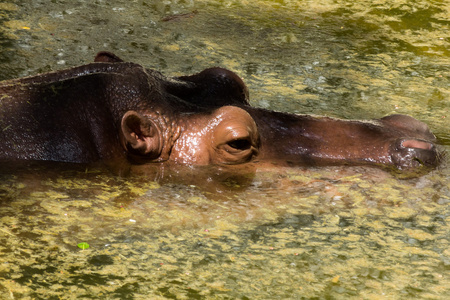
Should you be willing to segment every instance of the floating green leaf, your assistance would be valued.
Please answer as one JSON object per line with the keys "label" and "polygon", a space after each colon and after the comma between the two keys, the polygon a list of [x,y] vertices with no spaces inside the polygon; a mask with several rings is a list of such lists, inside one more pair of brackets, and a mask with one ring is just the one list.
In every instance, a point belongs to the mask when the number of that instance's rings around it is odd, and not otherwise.
{"label": "floating green leaf", "polygon": [[78,243],[77,245],[80,249],[84,250],[89,248],[90,247],[88,243],[84,242],[80,242],[82,243]]}

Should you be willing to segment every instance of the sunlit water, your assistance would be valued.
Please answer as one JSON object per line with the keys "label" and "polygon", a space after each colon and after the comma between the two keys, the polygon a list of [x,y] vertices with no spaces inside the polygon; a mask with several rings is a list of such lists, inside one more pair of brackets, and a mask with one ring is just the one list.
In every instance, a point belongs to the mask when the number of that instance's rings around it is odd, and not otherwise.
{"label": "sunlit water", "polygon": [[[159,299],[350,299],[410,298],[447,299],[450,295],[450,184],[447,158],[439,169],[419,178],[401,179],[383,170],[361,167],[339,167],[315,169],[249,165],[245,168],[189,167],[148,166],[125,178],[116,177],[99,166],[32,165],[19,169],[2,166],[0,177],[0,298],[11,299]],[[450,3],[446,1],[74,1],[29,1],[0,2],[0,80],[90,63],[98,50],[109,50],[123,58],[172,75],[190,74],[212,66],[222,66],[237,72],[249,86],[252,105],[276,110],[351,118],[376,118],[393,113],[409,114],[427,123],[439,139],[443,150],[450,151],[449,112]],[[91,246],[84,251],[76,246],[84,241]]]}

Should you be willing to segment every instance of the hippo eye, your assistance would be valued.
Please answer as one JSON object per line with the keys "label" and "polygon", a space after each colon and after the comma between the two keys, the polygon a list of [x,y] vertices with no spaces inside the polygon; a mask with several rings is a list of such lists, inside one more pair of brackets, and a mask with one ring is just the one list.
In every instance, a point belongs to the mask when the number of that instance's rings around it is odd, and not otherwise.
{"label": "hippo eye", "polygon": [[[244,135],[244,136],[232,138],[225,142],[221,145],[218,145],[218,148],[221,152],[221,158],[222,162],[227,163],[241,163],[246,162],[252,159],[258,153],[257,137],[253,137],[248,135]],[[237,132],[231,132],[235,134]]]}
{"label": "hippo eye", "polygon": [[252,117],[247,112],[240,108],[232,106],[225,106],[216,110],[216,120],[220,120],[220,122],[214,129],[212,136],[212,143],[214,151],[210,159],[212,163],[233,164],[237,164],[244,163],[249,161],[258,154],[259,138],[257,127]]}
{"label": "hippo eye", "polygon": [[235,139],[237,140],[233,140],[227,143],[227,145],[234,149],[239,150],[247,150],[251,148],[252,144],[250,140],[248,139]]}

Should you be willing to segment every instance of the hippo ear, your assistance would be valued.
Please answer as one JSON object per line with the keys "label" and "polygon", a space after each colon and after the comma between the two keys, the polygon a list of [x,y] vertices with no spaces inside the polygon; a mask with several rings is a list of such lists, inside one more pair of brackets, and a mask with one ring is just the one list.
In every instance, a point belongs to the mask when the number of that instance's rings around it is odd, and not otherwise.
{"label": "hippo ear", "polygon": [[144,156],[148,159],[155,159],[160,156],[162,149],[162,141],[161,139],[162,135],[158,126],[150,119],[134,111],[127,111],[122,118],[121,124],[122,144],[129,153],[136,154],[140,156]]}
{"label": "hippo ear", "polygon": [[94,62],[123,62],[123,60],[114,54],[110,52],[104,51],[100,51],[102,52],[98,52],[94,60]]}

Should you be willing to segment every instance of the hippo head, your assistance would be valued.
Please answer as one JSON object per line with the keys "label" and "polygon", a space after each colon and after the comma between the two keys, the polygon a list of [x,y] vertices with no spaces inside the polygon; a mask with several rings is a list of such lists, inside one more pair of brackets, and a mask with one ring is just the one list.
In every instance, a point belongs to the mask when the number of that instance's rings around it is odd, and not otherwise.
{"label": "hippo head", "polygon": [[[277,164],[306,165],[366,164],[393,167],[400,170],[420,169],[434,167],[438,164],[440,156],[434,143],[436,139],[425,124],[411,117],[403,115],[394,115],[375,120],[360,121],[284,113],[251,107],[248,100],[248,89],[240,77],[231,71],[220,68],[211,68],[194,75],[171,78],[147,70],[147,76],[153,73],[151,80],[159,82],[163,97],[151,97],[152,109],[148,110],[130,111],[123,116],[121,124],[121,143],[134,161],[172,161],[177,163],[202,165],[209,164],[239,164],[253,160],[277,162]],[[95,61],[119,63],[123,61],[112,54],[100,52]],[[155,109],[155,98],[159,104],[159,108]]]}
{"label": "hippo head", "polygon": [[237,74],[222,68],[211,68],[190,76],[170,77],[133,63],[125,62],[113,54],[106,52],[100,52],[94,63],[73,68],[0,83],[0,126],[0,160],[14,159],[59,161],[85,163],[97,161],[119,161],[124,164],[166,161],[188,165],[225,164],[239,164],[251,161],[267,162],[279,164],[309,166],[347,164],[358,165],[362,164],[393,167],[398,170],[412,170],[432,168],[438,165],[441,156],[435,144],[436,139],[425,124],[409,116],[395,115],[373,120],[345,120],[333,118],[278,112],[250,106],[248,99],[248,89]]}

